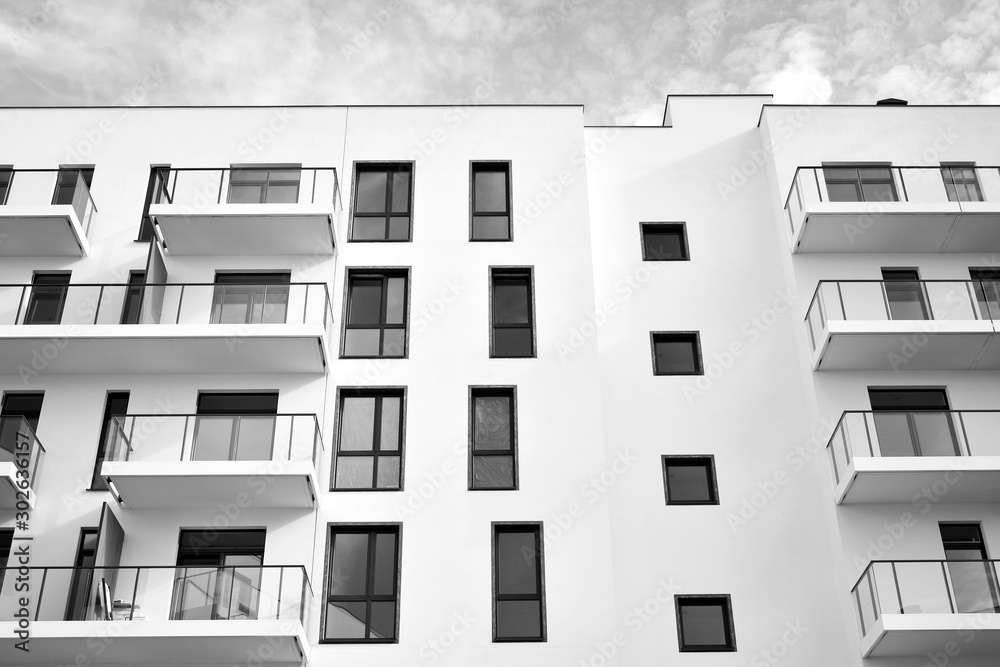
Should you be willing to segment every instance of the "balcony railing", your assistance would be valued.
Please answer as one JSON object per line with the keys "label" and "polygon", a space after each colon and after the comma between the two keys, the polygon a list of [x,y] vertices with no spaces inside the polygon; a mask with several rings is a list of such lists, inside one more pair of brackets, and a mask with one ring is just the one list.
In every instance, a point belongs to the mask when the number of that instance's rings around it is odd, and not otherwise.
{"label": "balcony railing", "polygon": [[14,463],[19,471],[23,470],[24,474],[18,474],[19,478],[25,480],[29,489],[36,490],[39,463],[45,452],[44,448],[25,418],[17,416],[0,417],[0,463]]}
{"label": "balcony railing", "polygon": [[931,561],[917,560],[898,561],[872,561],[853,588],[852,595],[863,635],[867,636],[881,617],[886,614],[949,614],[1000,613],[1000,588],[998,584],[996,560]]}
{"label": "balcony railing", "polygon": [[72,205],[85,236],[89,235],[92,219],[97,210],[81,170],[73,169],[8,169],[0,171],[0,205],[12,207],[33,207],[55,205]]}
{"label": "balcony railing", "polygon": [[318,417],[313,414],[289,414],[177,415],[134,414],[113,417],[106,447],[107,461],[312,461],[314,468],[319,469],[319,458],[323,445]]}
{"label": "balcony railing", "polygon": [[973,321],[977,320],[1000,321],[1000,281],[879,281],[851,280],[847,281],[820,281],[811,301],[806,317],[812,350],[816,349],[830,320],[890,321]]}
{"label": "balcony railing", "polygon": [[1000,411],[969,410],[965,411],[845,411],[827,444],[837,485],[855,457],[943,457],[1000,456]]}
{"label": "balcony railing", "polygon": [[162,169],[152,203],[178,205],[196,211],[211,204],[263,204],[268,203],[299,204],[340,203],[340,193],[337,171],[332,167],[239,167],[235,168],[198,168]]}
{"label": "balcony railing", "polygon": [[24,593],[16,591],[15,586],[26,574],[31,592],[27,612],[33,622],[58,621],[130,621],[251,620],[264,621],[297,620],[304,624],[313,594],[304,566],[261,566],[189,567],[156,566],[103,568],[97,567],[52,567],[8,568],[0,571],[0,619],[14,619]]}

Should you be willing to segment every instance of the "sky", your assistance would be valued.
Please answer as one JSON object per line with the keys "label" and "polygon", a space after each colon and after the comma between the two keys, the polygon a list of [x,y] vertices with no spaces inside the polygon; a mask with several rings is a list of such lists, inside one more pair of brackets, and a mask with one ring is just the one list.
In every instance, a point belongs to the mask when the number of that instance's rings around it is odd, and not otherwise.
{"label": "sky", "polygon": [[1000,0],[413,0],[0,0],[0,106],[173,105],[561,103],[584,104],[586,124],[659,125],[667,94],[771,93],[777,103],[870,104],[884,97],[904,98],[912,104],[1000,104]]}

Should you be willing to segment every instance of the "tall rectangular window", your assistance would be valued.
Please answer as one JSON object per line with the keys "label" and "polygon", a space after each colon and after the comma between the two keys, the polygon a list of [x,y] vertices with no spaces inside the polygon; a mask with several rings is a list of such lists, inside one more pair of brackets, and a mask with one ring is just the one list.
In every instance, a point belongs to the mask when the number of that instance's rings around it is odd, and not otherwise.
{"label": "tall rectangular window", "polygon": [[127,414],[129,398],[129,392],[108,392],[106,399],[102,424],[101,428],[95,465],[92,478],[91,489],[108,489],[105,481],[101,474],[101,468],[105,459],[107,444],[109,437],[117,426],[113,419]]}
{"label": "tall rectangular window", "polygon": [[412,183],[413,163],[355,163],[355,195],[350,240],[355,241],[409,241],[411,237]]}
{"label": "tall rectangular window", "polygon": [[214,530],[180,530],[170,620],[239,620],[256,619],[269,602],[261,593],[264,572],[262,568],[267,530],[224,529]]}
{"label": "tall rectangular window", "polygon": [[491,273],[491,358],[505,358],[535,357],[533,304],[532,273],[531,268],[492,268]]}
{"label": "tall rectangular window", "polygon": [[651,332],[651,336],[653,352],[654,375],[699,375],[703,373],[699,338],[698,332]]}
{"label": "tall rectangular window", "polygon": [[325,592],[326,603],[323,612],[321,643],[396,643],[398,635],[400,548],[401,525],[396,524],[360,525],[331,525],[327,550],[329,567],[326,573]]}
{"label": "tall rectangular window", "polygon": [[406,357],[407,311],[407,270],[387,271],[349,270],[347,282],[347,299],[344,326],[342,357]]}
{"label": "tall rectangular window", "polygon": [[918,271],[913,269],[882,268],[884,294],[892,320],[926,320],[931,318],[924,286],[920,280]]}
{"label": "tall rectangular window", "polygon": [[511,191],[510,184],[511,162],[471,162],[471,241],[511,241]]}
{"label": "tall rectangular window", "polygon": [[513,490],[517,488],[516,430],[516,391],[514,387],[470,387],[470,490]]}
{"label": "tall rectangular window", "polygon": [[974,267],[969,269],[971,279],[978,303],[980,319],[987,320],[1000,320],[1000,267]]}
{"label": "tall rectangular window", "polygon": [[897,192],[890,165],[847,165],[845,166],[823,166],[823,173],[826,184],[829,201],[834,202],[882,202],[898,200]]}
{"label": "tall rectangular window", "polygon": [[283,168],[233,167],[230,171],[229,191],[227,200],[229,204],[250,203],[298,203],[301,172],[300,166],[290,166]]}
{"label": "tall rectangular window", "polygon": [[68,286],[70,282],[70,273],[66,272],[52,273],[37,272],[33,275],[32,286],[24,314],[23,324],[60,324],[66,299],[68,295]]}
{"label": "tall rectangular window", "polygon": [[145,271],[130,271],[128,283],[123,301],[122,316],[121,314],[120,324],[136,324],[140,322],[142,310],[142,302],[145,280]]}
{"label": "tall rectangular window", "polygon": [[493,610],[494,642],[513,642],[546,641],[546,633],[541,523],[517,524],[493,523]]}
{"label": "tall rectangular window", "polygon": [[153,221],[149,214],[150,205],[170,201],[167,189],[167,184],[169,177],[169,167],[163,166],[151,167],[140,227],[137,241],[149,241],[155,236]]}
{"label": "tall rectangular window", "polygon": [[332,490],[401,490],[404,411],[404,389],[344,389],[340,391],[337,449]]}
{"label": "tall rectangular window", "polygon": [[942,177],[949,201],[957,201],[974,202],[983,201],[982,191],[979,186],[975,164],[970,163],[941,165]]}

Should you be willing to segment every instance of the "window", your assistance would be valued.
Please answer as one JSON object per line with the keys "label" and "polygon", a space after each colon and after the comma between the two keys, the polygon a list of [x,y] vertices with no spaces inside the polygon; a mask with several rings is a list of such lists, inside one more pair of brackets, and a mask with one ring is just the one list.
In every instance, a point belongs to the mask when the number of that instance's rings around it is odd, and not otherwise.
{"label": "window", "polygon": [[976,523],[941,523],[939,525],[946,563],[953,589],[955,602],[954,611],[958,613],[1000,613],[1000,587],[993,563],[989,560],[980,524]]}
{"label": "window", "polygon": [[699,334],[695,332],[651,332],[654,367],[654,375],[698,375],[703,374],[700,350]]}
{"label": "window", "polygon": [[914,269],[882,269],[883,285],[891,320],[930,320],[928,304],[923,285],[920,281],[918,271]]}
{"label": "window", "polygon": [[94,572],[99,532],[97,528],[81,528],[76,557],[70,579],[69,598],[67,603],[65,620],[89,620],[88,615],[91,605],[88,599]]}
{"label": "window", "polygon": [[179,542],[173,599],[170,620],[231,620],[256,619],[261,601],[262,569],[266,536],[266,530],[225,529],[221,530],[181,530]]}
{"label": "window", "polygon": [[120,324],[136,324],[140,322],[142,310],[142,302],[145,280],[145,271],[131,271],[129,275],[128,286],[123,301],[123,306]]}
{"label": "window", "polygon": [[236,324],[285,323],[288,305],[290,273],[216,273],[211,324]]}
{"label": "window", "polygon": [[730,599],[730,595],[708,595],[704,596],[675,596],[679,644],[680,652],[721,652],[736,651],[736,646]]}
{"label": "window", "polygon": [[514,387],[470,387],[470,454],[469,489],[474,490],[517,490],[516,438],[516,391]]}
{"label": "window", "polygon": [[406,357],[407,311],[407,286],[408,274],[407,270],[380,272],[362,270],[348,270],[347,299],[343,341],[342,357]]}
{"label": "window", "polygon": [[23,324],[60,324],[62,319],[64,306],[67,296],[70,279],[70,273],[34,273],[32,281],[32,287],[24,315]]}
{"label": "window", "polygon": [[491,272],[492,289],[491,294],[492,318],[491,337],[491,357],[499,358],[535,357],[534,344],[532,273],[531,268],[501,269],[493,268]]}
{"label": "window", "polygon": [[404,389],[377,389],[373,390],[345,389],[340,391],[339,412],[339,430],[332,490],[398,490],[402,488],[401,482],[404,412]]}
{"label": "window", "polygon": [[672,223],[640,223],[643,247],[643,261],[670,261],[689,260],[685,222],[674,222]]}
{"label": "window", "polygon": [[251,203],[298,203],[301,170],[299,166],[282,168],[233,167],[230,172],[228,203],[232,204]]}
{"label": "window", "polygon": [[823,166],[823,172],[827,187],[829,202],[854,202],[897,201],[898,198],[890,166],[865,165],[855,166]]}
{"label": "window", "polygon": [[493,610],[494,642],[533,641],[545,641],[546,635],[542,546],[542,523],[522,524],[493,523]]}
{"label": "window", "polygon": [[55,188],[52,201],[53,205],[72,205],[76,207],[78,203],[89,197],[89,190],[91,186],[94,171],[93,167],[65,167],[60,169],[57,175]]}
{"label": "window", "polygon": [[666,501],[666,505],[715,505],[719,504],[714,465],[714,456],[662,456]]}
{"label": "window", "polygon": [[350,239],[354,241],[409,241],[411,237],[412,181],[412,163],[355,163],[355,200]]}
{"label": "window", "polygon": [[278,393],[200,393],[198,397],[197,416],[194,427],[191,455],[191,460],[206,461],[266,461],[272,459],[278,397]]}
{"label": "window", "polygon": [[973,285],[979,307],[980,318],[986,320],[1000,320],[1000,267],[969,268],[970,278],[974,281]]}
{"label": "window", "polygon": [[511,205],[510,182],[510,162],[472,162],[471,167],[472,191],[471,196],[471,241],[511,241]]}
{"label": "window", "polygon": [[978,181],[975,165],[971,163],[965,164],[943,164],[941,168],[942,176],[949,201],[960,201],[973,202],[984,201]]}
{"label": "window", "polygon": [[169,177],[169,166],[164,166],[151,167],[141,223],[137,241],[148,241],[154,238],[153,220],[149,215],[149,209],[151,205],[169,201],[169,196],[167,190],[167,184]]}
{"label": "window", "polygon": [[104,490],[108,488],[104,479],[101,475],[101,470],[106,454],[107,443],[110,435],[116,426],[112,418],[126,416],[129,399],[129,392],[108,392],[106,399],[95,465],[92,477],[91,490]]}
{"label": "window", "polygon": [[0,205],[6,205],[10,189],[10,185],[13,177],[13,171],[9,166],[0,167]]}
{"label": "window", "polygon": [[0,417],[23,417],[33,431],[37,431],[44,394],[40,392],[31,392],[29,393],[5,393],[0,410]]}
{"label": "window", "polygon": [[321,642],[354,643],[396,643],[398,634],[398,612],[400,579],[399,563],[401,528],[400,524],[370,526],[340,525],[331,526],[327,552],[329,564],[326,579],[326,602]]}
{"label": "window", "polygon": [[882,457],[917,456],[960,456],[961,452],[959,448],[958,426],[952,416],[945,389],[925,388],[916,389],[902,388],[868,388],[880,453]]}

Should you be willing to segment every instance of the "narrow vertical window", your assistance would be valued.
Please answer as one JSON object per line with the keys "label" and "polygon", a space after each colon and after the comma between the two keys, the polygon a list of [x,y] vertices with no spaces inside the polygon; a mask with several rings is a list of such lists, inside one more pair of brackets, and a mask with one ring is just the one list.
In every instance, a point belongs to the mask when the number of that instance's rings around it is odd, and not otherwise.
{"label": "narrow vertical window", "polygon": [[979,184],[975,165],[970,163],[962,164],[948,164],[941,167],[942,177],[949,201],[979,202],[983,200],[982,192]]}
{"label": "narrow vertical window", "polygon": [[470,490],[513,490],[517,488],[515,389],[511,387],[471,387],[470,392]]}
{"label": "narrow vertical window", "polygon": [[101,468],[106,456],[108,439],[114,435],[114,429],[120,428],[120,422],[114,419],[118,417],[122,417],[127,414],[129,398],[129,392],[109,392],[107,395],[98,445],[98,449],[92,479],[91,489],[108,489],[107,485],[101,474]]}
{"label": "narrow vertical window", "polygon": [[332,490],[399,490],[401,486],[404,411],[404,393],[402,389],[355,390],[347,389],[341,391],[339,409],[339,429]]}
{"label": "narrow vertical window", "polygon": [[491,269],[491,291],[492,323],[491,358],[535,357],[533,304],[532,273],[531,268]]}
{"label": "narrow vertical window", "polygon": [[327,573],[324,616],[321,643],[396,643],[398,634],[400,526],[395,524],[364,526],[331,526],[327,550],[329,566]]}
{"label": "narrow vertical window", "polygon": [[407,271],[380,272],[353,270],[348,272],[346,316],[344,320],[342,357],[406,357],[407,287]]}
{"label": "narrow vertical window", "polygon": [[23,324],[61,324],[64,306],[67,298],[70,280],[70,273],[39,273],[34,274],[32,281],[32,287],[24,313]]}
{"label": "narrow vertical window", "polygon": [[493,604],[494,642],[514,642],[545,641],[546,635],[542,546],[542,523],[516,524],[493,523]]}
{"label": "narrow vertical window", "polygon": [[355,241],[409,241],[411,237],[412,177],[412,163],[360,163],[355,166],[355,195],[350,240]]}
{"label": "narrow vertical window", "polygon": [[150,241],[154,236],[153,221],[149,214],[149,209],[152,204],[170,203],[170,196],[167,189],[167,184],[170,170],[168,166],[151,167],[139,233],[137,241]]}
{"label": "narrow vertical window", "polygon": [[510,162],[472,162],[471,167],[471,241],[511,241],[511,209]]}

